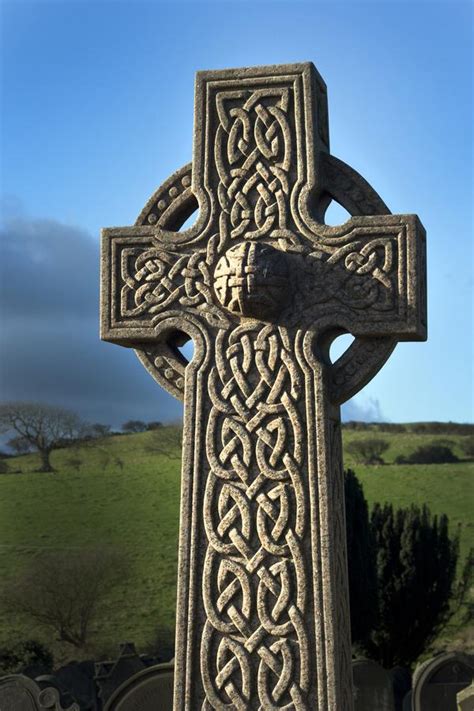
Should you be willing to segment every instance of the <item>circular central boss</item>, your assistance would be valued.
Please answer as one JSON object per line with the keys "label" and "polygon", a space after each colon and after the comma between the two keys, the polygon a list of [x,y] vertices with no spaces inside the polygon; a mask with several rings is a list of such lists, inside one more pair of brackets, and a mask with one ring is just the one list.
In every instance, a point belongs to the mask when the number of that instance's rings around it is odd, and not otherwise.
{"label": "circular central boss", "polygon": [[276,317],[281,311],[284,304],[288,297],[289,277],[288,264],[284,253],[267,244],[248,240],[232,247],[218,260],[214,274],[214,287],[217,297],[222,305],[234,314],[266,320]]}

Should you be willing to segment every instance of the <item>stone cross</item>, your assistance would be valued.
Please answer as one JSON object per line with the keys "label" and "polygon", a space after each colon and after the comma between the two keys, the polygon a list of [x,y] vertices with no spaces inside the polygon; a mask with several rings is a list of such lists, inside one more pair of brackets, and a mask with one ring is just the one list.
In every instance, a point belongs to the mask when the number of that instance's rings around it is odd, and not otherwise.
{"label": "stone cross", "polygon": [[[416,215],[392,215],[364,178],[329,153],[326,86],[311,63],[197,73],[193,162],[170,177],[148,202],[135,226],[103,230],[101,335],[104,340],[135,348],[142,363],[169,392],[185,400],[177,607],[174,711],[280,709],[304,711],[350,711],[353,707],[351,684],[351,655],[339,406],[373,377],[399,340],[425,340],[425,233]],[[354,216],[340,227],[325,226],[323,213],[333,198]],[[354,343],[333,365],[328,357],[331,341],[343,331],[354,335]],[[189,338],[194,342],[194,355],[188,365],[178,349]],[[200,215],[192,229],[177,231],[198,206]]]}

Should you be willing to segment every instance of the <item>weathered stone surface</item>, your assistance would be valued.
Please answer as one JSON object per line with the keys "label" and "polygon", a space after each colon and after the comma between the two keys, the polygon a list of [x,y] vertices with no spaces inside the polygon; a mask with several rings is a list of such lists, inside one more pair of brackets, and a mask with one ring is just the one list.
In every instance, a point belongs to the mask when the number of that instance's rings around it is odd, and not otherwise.
{"label": "weathered stone surface", "polygon": [[389,674],[392,682],[393,695],[394,701],[395,711],[403,711],[403,701],[408,692],[411,691],[411,682],[412,678],[409,669],[400,666],[396,666],[390,670]]}
{"label": "weathered stone surface", "polygon": [[173,707],[173,664],[161,664],[149,667],[135,674],[122,684],[111,696],[105,705],[103,711],[170,711]]}
{"label": "weathered stone surface", "polygon": [[403,702],[402,711],[413,711],[412,698],[413,695],[411,689],[406,695],[403,700]]}
{"label": "weathered stone surface", "polygon": [[389,673],[374,661],[363,659],[359,659],[352,662],[354,693],[354,711],[394,711],[394,702],[392,685],[392,681]]}
{"label": "weathered stone surface", "polygon": [[467,687],[461,691],[457,693],[457,699],[458,711],[474,711],[474,683]]}
{"label": "weathered stone surface", "polygon": [[[142,363],[169,392],[185,400],[181,520],[178,580],[175,710],[220,709],[293,708],[323,711],[349,711],[353,708],[339,405],[360,389],[379,370],[399,340],[422,340],[426,337],[425,234],[416,215],[392,215],[374,190],[352,169],[329,154],[326,87],[313,65],[303,64],[197,73],[193,164],[177,171],[149,200],[135,226],[103,230],[101,335],[104,340],[135,348]],[[354,216],[340,227],[324,226],[323,215],[333,198]],[[336,364],[329,363],[329,346],[334,337],[347,330],[357,338]],[[194,357],[188,366],[176,347],[190,337],[194,342]],[[190,230],[176,231],[199,205],[199,219]]]}
{"label": "weathered stone surface", "polygon": [[29,678],[22,675],[11,675],[0,678],[0,707],[1,711],[80,711],[79,706],[75,703],[67,708],[63,707],[60,702],[60,693],[56,688],[50,687],[41,689],[34,681]]}
{"label": "weathered stone surface", "polygon": [[[95,711],[96,707],[96,686],[94,682],[94,664],[91,660],[79,661],[81,662],[73,661],[55,670],[53,674],[49,676],[52,682],[48,685],[54,686],[60,690],[67,690],[75,701],[79,704],[81,711]],[[36,680],[42,687],[46,685],[47,677],[37,677]]]}
{"label": "weathered stone surface", "polygon": [[456,652],[450,652],[438,656],[425,662],[416,669],[413,680],[413,711],[457,711],[456,694],[472,683],[474,675],[474,657]]}

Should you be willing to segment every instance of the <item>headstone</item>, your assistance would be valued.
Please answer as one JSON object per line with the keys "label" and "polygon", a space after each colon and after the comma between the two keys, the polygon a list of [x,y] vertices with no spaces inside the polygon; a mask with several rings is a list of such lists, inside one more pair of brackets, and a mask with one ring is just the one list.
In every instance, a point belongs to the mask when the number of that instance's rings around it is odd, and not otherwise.
{"label": "headstone", "polygon": [[[180,539],[178,571],[175,710],[293,707],[313,711],[350,711],[353,707],[340,413],[339,405],[357,392],[382,367],[398,340],[425,340],[425,233],[416,215],[391,215],[382,200],[360,175],[329,153],[326,86],[312,63],[197,73],[193,163],[172,175],[148,202],[134,227],[104,229],[102,243],[101,338],[136,349],[141,361],[159,383],[185,402]],[[323,215],[332,198],[355,216],[339,227],[324,226]],[[345,330],[356,337],[348,351],[332,365],[328,357],[331,340]],[[187,366],[178,348],[187,338],[194,340],[194,356]],[[193,228],[176,232],[199,204],[200,216]]]}
{"label": "headstone", "polygon": [[0,678],[0,711],[80,711],[79,706],[75,703],[66,708],[61,705],[60,694],[56,688],[50,687],[41,689],[32,679],[22,675],[10,675]]}
{"label": "headstone", "polygon": [[458,711],[474,711],[474,683],[464,689],[457,694],[457,699]]}
{"label": "headstone", "polygon": [[103,705],[107,701],[114,691],[119,687],[127,680],[138,672],[146,668],[144,661],[138,654],[133,643],[128,642],[120,645],[120,653],[118,659],[114,662],[105,661],[95,664],[95,680],[98,690],[98,695]]}
{"label": "headstone", "polygon": [[363,659],[359,659],[352,662],[353,675],[354,697],[354,711],[394,711],[394,704],[392,682],[390,675],[386,670],[374,661]]}
{"label": "headstone", "polygon": [[38,685],[41,690],[46,689],[49,687],[56,689],[59,695],[59,700],[62,706],[66,708],[77,702],[78,705],[82,711],[89,711],[95,707],[91,706],[84,706],[75,698],[71,694],[70,690],[64,686],[54,674],[46,674],[35,677],[34,681]]}
{"label": "headstone", "polygon": [[403,700],[402,711],[413,711],[412,698],[412,691],[410,690],[405,696]]}
{"label": "headstone", "polygon": [[95,681],[94,680],[95,666],[93,662],[89,660],[83,661],[72,661],[54,671],[54,677],[58,686],[67,689],[76,702],[78,703],[82,711],[95,711],[97,698]]}
{"label": "headstone", "polygon": [[111,696],[105,705],[103,711],[171,711],[173,707],[173,663],[167,663],[149,667],[137,673],[122,684]]}
{"label": "headstone", "polygon": [[406,695],[411,689],[411,673],[406,667],[396,666],[389,671],[392,682],[392,685],[394,700],[395,711],[404,711],[403,706],[403,701]]}
{"label": "headstone", "polygon": [[413,680],[413,711],[457,711],[457,705],[456,694],[471,684],[474,677],[474,657],[469,655],[456,652],[442,654],[425,662],[416,669]]}

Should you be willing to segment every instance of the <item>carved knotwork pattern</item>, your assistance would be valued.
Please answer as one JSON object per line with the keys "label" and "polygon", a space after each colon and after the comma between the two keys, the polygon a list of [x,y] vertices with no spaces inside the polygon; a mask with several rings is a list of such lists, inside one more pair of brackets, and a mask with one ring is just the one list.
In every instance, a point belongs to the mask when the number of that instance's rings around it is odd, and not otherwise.
{"label": "carved knotwork pattern", "polygon": [[182,254],[159,248],[150,248],[144,251],[136,248],[124,248],[121,253],[121,273],[123,281],[121,292],[121,316],[129,319],[145,318],[153,323],[153,319],[179,305],[186,308],[192,313],[198,313],[205,317],[210,325],[221,327],[227,326],[228,322],[220,308],[215,305],[215,299],[212,293],[209,267],[203,253]]}
{"label": "carved knotwork pattern", "polygon": [[206,698],[203,709],[247,709],[257,698],[264,709],[308,709],[306,702],[311,672],[308,654],[307,564],[304,559],[303,538],[307,534],[308,516],[302,471],[304,467],[303,426],[298,407],[303,388],[302,375],[293,352],[292,341],[282,328],[254,324],[238,327],[229,333],[220,332],[216,342],[216,365],[212,368],[208,386],[212,405],[207,425],[206,452],[209,469],[204,502],[204,519],[208,543],[203,574],[203,600],[207,617],[201,645],[202,672]]}
{"label": "carved knotwork pattern", "polygon": [[283,229],[287,227],[289,216],[288,204],[291,187],[290,171],[292,152],[289,111],[291,107],[293,92],[289,87],[274,87],[252,91],[220,92],[216,98],[219,123],[215,139],[215,164],[219,180],[217,191],[221,213],[219,226],[222,239],[243,237],[260,237],[275,228]]}

